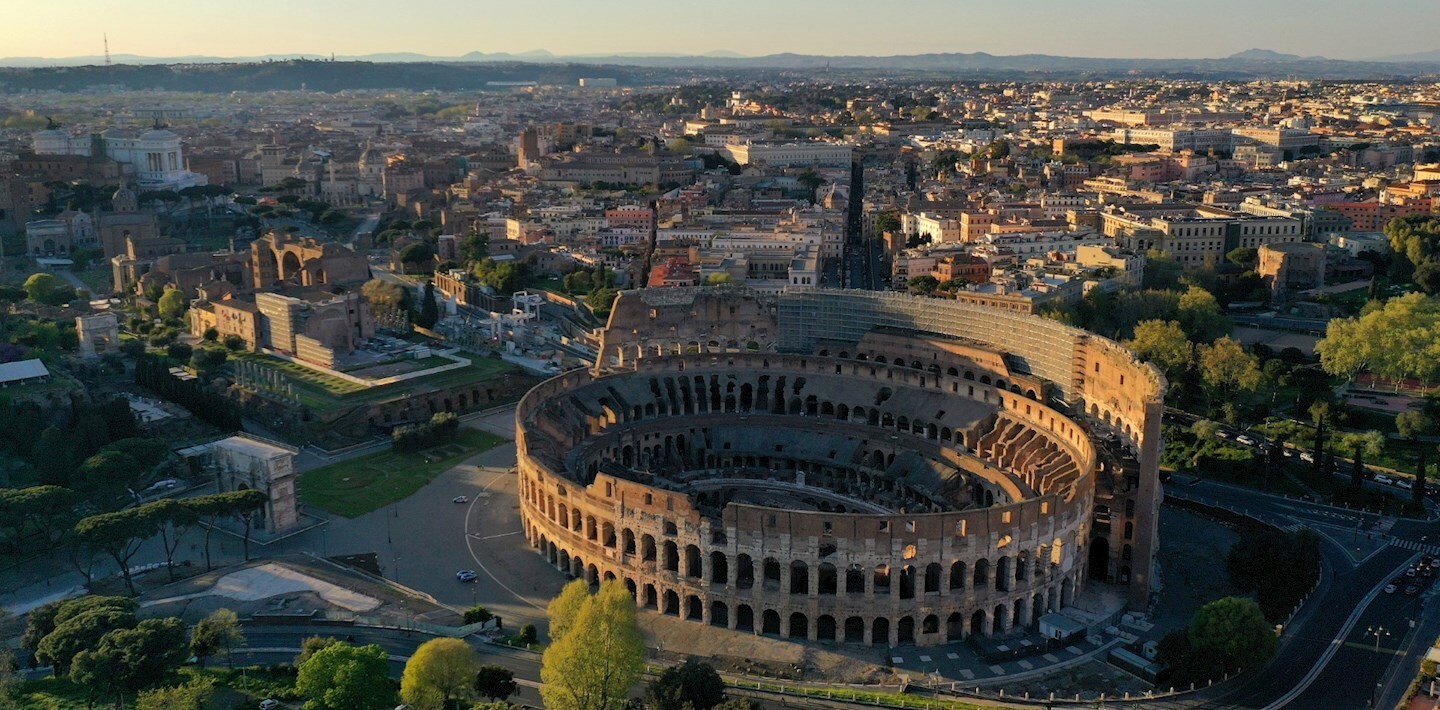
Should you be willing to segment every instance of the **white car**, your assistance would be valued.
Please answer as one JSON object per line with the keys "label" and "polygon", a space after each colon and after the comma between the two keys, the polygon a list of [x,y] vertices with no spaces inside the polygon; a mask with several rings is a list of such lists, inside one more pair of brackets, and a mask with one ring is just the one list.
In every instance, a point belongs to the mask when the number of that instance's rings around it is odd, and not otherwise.
{"label": "white car", "polygon": [[1386,485],[1393,485],[1394,481],[1390,477],[1383,475],[1376,475],[1374,479],[1375,482]]}
{"label": "white car", "polygon": [[1300,454],[1300,459],[1305,462],[1309,463],[1313,463],[1315,461],[1313,453],[1307,451]]}
{"label": "white car", "polygon": [[1257,443],[1257,441],[1247,435],[1242,434],[1236,437],[1236,441],[1241,444],[1249,446],[1255,446]]}
{"label": "white car", "polygon": [[259,710],[275,710],[281,707],[281,704],[276,699],[264,699],[259,705]]}
{"label": "white car", "polygon": [[462,495],[453,498],[451,502],[458,504],[463,504],[469,502],[468,496]]}

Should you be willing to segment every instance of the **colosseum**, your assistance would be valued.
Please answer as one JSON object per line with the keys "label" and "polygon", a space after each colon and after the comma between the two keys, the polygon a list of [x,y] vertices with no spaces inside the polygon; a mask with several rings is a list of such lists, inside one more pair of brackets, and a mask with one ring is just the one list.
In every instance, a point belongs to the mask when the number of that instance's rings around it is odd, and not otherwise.
{"label": "colosseum", "polygon": [[565,573],[592,581],[622,579],[643,608],[721,627],[792,638],[881,645],[933,645],[1034,627],[1042,615],[1068,606],[1091,579],[1122,585],[1132,609],[1148,605],[1159,499],[1158,462],[1164,376],[1113,342],[1047,319],[900,294],[831,290],[760,294],[737,288],[625,291],[614,304],[595,369],[567,372],[530,390],[517,409],[521,511],[529,544]]}

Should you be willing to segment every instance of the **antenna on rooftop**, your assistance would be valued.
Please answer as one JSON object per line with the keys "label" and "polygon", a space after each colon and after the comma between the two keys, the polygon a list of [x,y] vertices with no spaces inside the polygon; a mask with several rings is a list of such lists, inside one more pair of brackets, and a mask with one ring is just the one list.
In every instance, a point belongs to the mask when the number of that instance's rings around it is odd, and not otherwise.
{"label": "antenna on rooftop", "polygon": [[104,42],[104,46],[105,66],[111,66],[111,59],[109,50],[108,45],[108,33],[103,33]]}

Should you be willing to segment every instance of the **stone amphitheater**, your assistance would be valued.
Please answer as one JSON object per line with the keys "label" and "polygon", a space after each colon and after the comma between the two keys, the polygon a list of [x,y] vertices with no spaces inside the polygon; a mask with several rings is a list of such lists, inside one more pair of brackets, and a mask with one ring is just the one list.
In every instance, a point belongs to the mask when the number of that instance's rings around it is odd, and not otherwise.
{"label": "stone amphitheater", "polygon": [[604,333],[596,368],[555,376],[526,394],[517,410],[521,511],[530,546],[567,574],[590,581],[622,579],[642,608],[722,627],[791,638],[879,645],[932,645],[1035,628],[1041,615],[1065,608],[1091,579],[1125,586],[1131,608],[1144,609],[1149,599],[1159,500],[1157,468],[1164,379],[1112,341],[1049,320],[902,294],[825,290],[760,295],[740,288],[636,290],[619,295]]}

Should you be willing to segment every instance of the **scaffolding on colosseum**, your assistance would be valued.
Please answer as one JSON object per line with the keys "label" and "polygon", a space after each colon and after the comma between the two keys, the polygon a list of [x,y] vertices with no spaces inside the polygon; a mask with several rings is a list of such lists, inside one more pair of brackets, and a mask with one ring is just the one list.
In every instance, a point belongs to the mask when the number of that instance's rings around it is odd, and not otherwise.
{"label": "scaffolding on colosseum", "polygon": [[243,360],[234,361],[235,384],[244,390],[268,399],[292,406],[298,406],[300,402],[294,382],[281,371]]}

